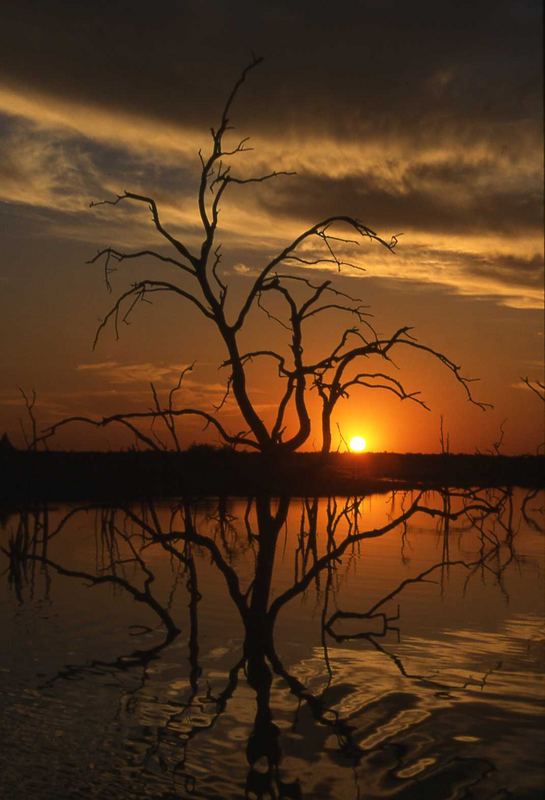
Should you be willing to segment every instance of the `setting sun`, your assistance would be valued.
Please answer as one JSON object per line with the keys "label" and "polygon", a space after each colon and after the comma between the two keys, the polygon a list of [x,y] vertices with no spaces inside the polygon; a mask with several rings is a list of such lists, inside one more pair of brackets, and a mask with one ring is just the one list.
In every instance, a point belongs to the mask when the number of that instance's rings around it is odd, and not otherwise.
{"label": "setting sun", "polygon": [[349,446],[351,451],[358,453],[362,452],[366,450],[366,441],[363,437],[359,436],[355,436],[350,439]]}

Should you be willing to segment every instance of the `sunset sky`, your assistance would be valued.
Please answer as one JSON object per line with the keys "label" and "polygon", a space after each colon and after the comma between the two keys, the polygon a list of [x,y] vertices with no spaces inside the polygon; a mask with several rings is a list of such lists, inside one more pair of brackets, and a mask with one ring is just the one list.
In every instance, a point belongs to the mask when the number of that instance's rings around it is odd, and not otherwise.
{"label": "sunset sky", "polygon": [[[425,355],[397,357],[395,375],[409,391],[420,390],[431,411],[381,392],[359,389],[339,405],[336,419],[345,438],[363,435],[370,450],[437,452],[441,415],[454,452],[490,451],[504,429],[502,453],[534,452],[544,440],[543,405],[520,378],[543,379],[543,142],[541,2],[520,0],[472,3],[387,0],[288,2],[102,1],[90,3],[4,0],[0,33],[0,326],[0,427],[20,446],[24,408],[18,387],[37,393],[36,416],[43,427],[71,414],[98,416],[119,411],[147,410],[151,406],[150,380],[164,397],[183,367],[196,361],[178,403],[211,411],[223,395],[226,372],[217,368],[226,356],[212,326],[182,300],[166,296],[137,308],[117,342],[110,327],[91,350],[96,328],[118,294],[143,276],[172,277],[167,264],[125,262],[112,277],[113,295],[108,294],[101,265],[85,263],[102,247],[165,250],[142,205],[89,208],[90,201],[111,198],[124,189],[154,196],[170,229],[193,246],[200,240],[196,200],[199,172],[198,150],[210,148],[210,127],[218,124],[225,98],[254,51],[265,59],[244,84],[231,114],[233,143],[248,135],[253,151],[238,155],[232,166],[242,176],[287,169],[298,174],[262,184],[232,187],[223,204],[218,239],[223,245],[222,277],[233,287],[230,301],[236,308],[256,271],[303,229],[332,214],[353,215],[387,239],[401,233],[395,254],[366,241],[351,256],[366,272],[321,268],[293,274],[335,278],[337,287],[369,304],[375,329],[384,335],[410,324],[417,338],[462,365],[462,374],[481,379],[471,387],[477,399],[495,404],[486,413],[467,402],[462,388],[445,368]],[[270,420],[281,385],[271,364],[255,365],[248,372],[257,408]],[[100,432],[75,426],[56,439],[58,447],[97,448],[127,446],[132,441],[111,430]],[[283,329],[259,311],[250,318],[245,335],[249,348],[284,345]],[[349,322],[333,313],[308,329],[308,352],[331,349]],[[186,422],[180,429],[183,444],[218,440],[198,423]],[[227,403],[220,417],[231,431],[242,430],[234,405]],[[305,449],[320,447],[318,428]]]}

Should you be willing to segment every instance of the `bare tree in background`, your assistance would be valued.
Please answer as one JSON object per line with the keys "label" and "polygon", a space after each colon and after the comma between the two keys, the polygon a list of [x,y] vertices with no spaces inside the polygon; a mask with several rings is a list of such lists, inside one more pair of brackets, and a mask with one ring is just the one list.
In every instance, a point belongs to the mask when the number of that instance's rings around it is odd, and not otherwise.
{"label": "bare tree in background", "polygon": [[[484,409],[486,405],[473,399],[469,380],[450,358],[413,338],[410,327],[402,326],[389,336],[377,335],[360,300],[335,288],[331,279],[316,277],[326,269],[331,273],[362,268],[343,259],[347,249],[366,241],[392,253],[398,241],[395,235],[388,242],[360,220],[344,215],[327,217],[305,230],[257,271],[242,302],[234,309],[226,303],[230,290],[228,279],[221,269],[221,244],[217,243],[220,206],[231,186],[260,183],[293,173],[276,171],[251,177],[240,177],[233,172],[232,161],[237,155],[251,149],[246,138],[227,145],[232,105],[247,76],[263,60],[255,56],[239,77],[227,99],[218,128],[211,128],[212,146],[207,156],[200,152],[201,171],[197,197],[202,239],[198,249],[174,235],[163,223],[155,198],[125,190],[114,199],[91,203],[96,205],[144,204],[150,212],[153,224],[170,251],[143,250],[128,252],[111,247],[100,250],[89,263],[103,262],[106,287],[112,292],[110,277],[118,262],[148,258],[175,268],[177,279],[145,279],[137,281],[119,295],[97,329],[94,345],[108,324],[113,326],[117,338],[121,323],[127,323],[136,307],[159,293],[169,293],[192,305],[214,326],[225,347],[226,395],[214,413],[196,408],[175,409],[171,391],[167,408],[162,408],[152,385],[154,408],[149,412],[117,414],[97,420],[81,417],[66,419],[45,431],[48,437],[64,424],[77,421],[98,425],[121,424],[129,428],[144,445],[161,450],[167,445],[155,434],[142,433],[141,424],[161,422],[176,449],[180,449],[175,424],[184,415],[201,417],[207,425],[213,425],[224,443],[265,452],[293,452],[310,440],[312,424],[309,406],[309,391],[315,389],[321,401],[321,430],[322,452],[329,452],[332,445],[331,423],[337,403],[357,387],[380,389],[428,408],[417,391],[408,391],[391,373],[393,352],[408,349],[421,351],[446,367],[463,389],[469,401]],[[258,410],[248,383],[248,365],[257,359],[267,359],[276,365],[282,388],[273,421],[268,424]],[[345,314],[352,322],[322,356],[310,360],[305,353],[308,320],[331,314]],[[267,349],[245,350],[240,340],[251,312],[258,310],[279,325],[288,341],[285,353],[276,349],[276,341]],[[218,412],[229,395],[233,396],[245,425],[243,432],[230,433],[219,420]],[[380,365],[372,368],[372,359]]]}
{"label": "bare tree in background", "polygon": [[527,377],[520,378],[526,386],[543,402],[545,402],[545,383],[537,379],[532,380]]}

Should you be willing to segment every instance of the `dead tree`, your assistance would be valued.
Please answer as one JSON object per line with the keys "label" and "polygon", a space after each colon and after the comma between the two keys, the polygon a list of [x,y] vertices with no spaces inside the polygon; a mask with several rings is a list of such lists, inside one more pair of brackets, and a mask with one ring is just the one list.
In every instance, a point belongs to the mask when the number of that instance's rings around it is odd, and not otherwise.
{"label": "dead tree", "polygon": [[520,378],[526,386],[543,402],[545,402],[545,383],[537,379],[532,380],[527,377]]}
{"label": "dead tree", "polygon": [[[473,400],[468,379],[461,374],[460,367],[440,352],[417,342],[406,325],[385,337],[377,335],[360,300],[335,288],[331,279],[315,281],[308,273],[362,268],[345,260],[344,252],[364,241],[376,244],[392,254],[398,241],[395,235],[388,242],[360,220],[346,215],[329,216],[306,229],[258,270],[238,308],[228,311],[226,303],[230,288],[226,275],[221,273],[221,245],[217,241],[220,206],[231,186],[258,183],[294,173],[279,171],[248,177],[237,176],[232,169],[231,158],[250,149],[247,137],[232,145],[226,143],[233,103],[248,75],[262,60],[254,57],[239,77],[227,99],[218,127],[211,129],[212,147],[207,155],[199,151],[201,170],[197,196],[202,239],[198,248],[174,235],[163,222],[155,198],[125,190],[114,199],[90,203],[96,205],[142,204],[149,209],[154,227],[169,249],[168,253],[148,249],[129,252],[110,247],[100,250],[89,263],[103,262],[106,287],[112,292],[110,277],[119,263],[146,258],[175,268],[178,280],[146,279],[137,281],[119,295],[97,329],[94,345],[107,326],[112,325],[118,338],[121,323],[127,323],[136,307],[159,293],[171,293],[193,306],[214,326],[225,347],[226,357],[223,365],[228,371],[225,400],[232,393],[245,426],[243,432],[229,433],[219,421],[216,414],[198,408],[173,409],[171,392],[168,408],[162,409],[154,393],[154,408],[148,412],[114,415],[97,420],[75,416],[46,430],[46,437],[68,422],[80,421],[97,425],[124,424],[148,447],[160,448],[157,438],[140,433],[139,423],[162,420],[178,449],[175,425],[177,418],[186,415],[198,416],[214,427],[225,444],[266,452],[295,451],[309,440],[312,425],[309,404],[309,391],[315,388],[322,402],[322,451],[327,454],[331,446],[331,421],[337,403],[357,387],[381,389],[426,406],[415,391],[406,391],[401,382],[386,371],[392,364],[392,352],[409,348],[420,350],[444,365],[462,386],[469,400],[482,408],[486,405]],[[254,359],[273,359],[283,387],[273,423],[268,425],[256,407],[248,384],[247,367]],[[332,312],[349,316],[354,323],[319,360],[305,361],[304,346],[307,320]],[[284,354],[274,348],[244,352],[240,340],[251,312],[259,309],[288,333],[288,348]],[[287,310],[283,317],[272,312],[267,300],[274,297]],[[383,367],[362,370],[372,357]],[[290,414],[295,423],[290,431],[286,420]]]}

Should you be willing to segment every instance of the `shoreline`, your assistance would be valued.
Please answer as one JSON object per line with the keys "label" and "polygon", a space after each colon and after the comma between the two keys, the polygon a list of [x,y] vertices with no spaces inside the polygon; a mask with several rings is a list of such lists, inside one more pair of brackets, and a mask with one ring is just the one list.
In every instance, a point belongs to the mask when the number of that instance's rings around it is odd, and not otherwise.
{"label": "shoreline", "polygon": [[545,455],[504,456],[500,455],[365,453],[336,453],[323,456],[318,453],[298,453],[268,457],[262,454],[198,447],[181,453],[148,451],[84,452],[45,451],[39,452],[11,450],[0,453],[0,503],[43,501],[163,498],[183,496],[247,496],[264,495],[318,496],[367,494],[399,489],[518,486],[530,489],[545,488]]}

